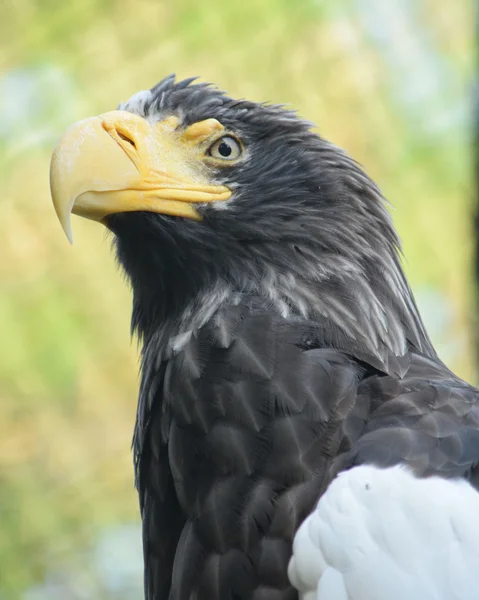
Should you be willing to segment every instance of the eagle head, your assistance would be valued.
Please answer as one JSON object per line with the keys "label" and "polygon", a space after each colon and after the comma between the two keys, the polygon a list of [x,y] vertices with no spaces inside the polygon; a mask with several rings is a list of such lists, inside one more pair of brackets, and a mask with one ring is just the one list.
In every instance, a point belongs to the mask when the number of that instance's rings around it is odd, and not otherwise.
{"label": "eagle head", "polygon": [[209,85],[186,80],[177,82],[172,75],[149,90],[138,93],[114,111],[81,121],[67,130],[54,152],[51,165],[51,190],[56,212],[66,233],[71,241],[70,213],[102,222],[114,235],[117,255],[131,282],[134,296],[133,327],[146,339],[161,330],[172,336],[200,327],[222,303],[249,297],[261,298],[281,314],[329,321],[333,344],[344,338],[354,340],[376,356],[403,354],[409,344],[433,352],[399,263],[398,239],[379,189],[346,153],[314,133],[310,124],[283,107],[233,99]]}

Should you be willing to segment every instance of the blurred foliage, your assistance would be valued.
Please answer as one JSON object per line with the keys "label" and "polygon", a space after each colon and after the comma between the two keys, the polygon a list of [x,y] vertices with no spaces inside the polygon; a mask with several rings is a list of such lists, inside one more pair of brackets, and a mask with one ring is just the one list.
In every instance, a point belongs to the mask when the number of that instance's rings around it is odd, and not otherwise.
{"label": "blurred foliage", "polygon": [[[106,577],[95,557],[106,538],[119,528],[139,521],[129,448],[135,413],[137,386],[137,346],[129,337],[130,293],[112,258],[108,239],[98,225],[74,220],[75,246],[69,247],[57,222],[49,199],[48,174],[50,152],[63,129],[75,120],[112,109],[137,90],[147,88],[172,71],[182,76],[199,75],[237,96],[292,104],[303,116],[318,123],[320,133],[346,149],[365,166],[395,207],[394,218],[404,242],[408,274],[441,355],[464,377],[475,380],[473,348],[472,213],[474,200],[470,164],[467,88],[472,71],[473,9],[467,2],[448,2],[438,10],[435,0],[228,0],[69,0],[4,0],[0,8],[0,234],[3,250],[0,256],[0,485],[0,599],[140,597]],[[111,573],[124,574],[129,560],[109,551]]]}

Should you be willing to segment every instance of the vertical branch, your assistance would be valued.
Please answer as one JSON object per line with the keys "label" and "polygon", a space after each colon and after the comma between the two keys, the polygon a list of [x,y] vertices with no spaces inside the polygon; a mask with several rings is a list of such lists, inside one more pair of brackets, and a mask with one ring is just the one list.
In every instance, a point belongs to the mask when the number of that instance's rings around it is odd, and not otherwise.
{"label": "vertical branch", "polygon": [[[475,7],[476,11],[475,18],[475,60],[474,64],[475,70],[474,75],[472,104],[473,116],[473,136],[470,142],[472,146],[473,158],[472,164],[474,169],[473,173],[475,193],[474,237],[474,246],[475,250],[474,263],[474,271],[475,313],[472,319],[473,329],[475,338],[474,341],[476,352],[476,362],[479,355],[479,0],[476,0]],[[479,373],[479,364],[476,364],[476,368]]]}

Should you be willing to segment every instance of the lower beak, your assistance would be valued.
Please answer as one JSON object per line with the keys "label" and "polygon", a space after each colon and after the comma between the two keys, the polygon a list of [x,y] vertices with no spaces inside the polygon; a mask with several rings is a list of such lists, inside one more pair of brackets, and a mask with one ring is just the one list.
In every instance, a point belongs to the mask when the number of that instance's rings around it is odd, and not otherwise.
{"label": "lower beak", "polygon": [[193,166],[195,161],[191,159],[191,148],[186,148],[176,133],[171,118],[155,125],[136,115],[123,111],[114,111],[78,122],[67,130],[53,153],[50,170],[50,182],[52,198],[57,215],[70,243],[72,239],[70,219],[72,213],[91,219],[104,222],[107,216],[115,213],[137,211],[147,211],[199,220],[201,216],[195,208],[196,204],[229,199],[231,191],[223,186],[209,184],[202,170]]}

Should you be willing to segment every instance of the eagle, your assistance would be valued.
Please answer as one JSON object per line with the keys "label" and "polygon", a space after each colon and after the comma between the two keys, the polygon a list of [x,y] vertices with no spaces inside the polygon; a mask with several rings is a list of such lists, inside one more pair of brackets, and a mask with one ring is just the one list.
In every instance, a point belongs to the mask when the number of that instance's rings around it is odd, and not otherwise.
{"label": "eagle", "polygon": [[314,132],[312,124],[283,106],[234,99],[210,84],[167,77],[150,89],[137,93],[113,111],[75,123],[64,133],[53,153],[50,170],[51,193],[56,213],[71,242],[71,213],[103,223],[112,233],[116,256],[132,287],[132,327],[141,343],[141,380],[133,442],[135,472],[142,522],[145,600],[466,600],[479,599],[479,392],[444,366],[432,346],[401,265],[400,243],[380,190],[349,155]]}

